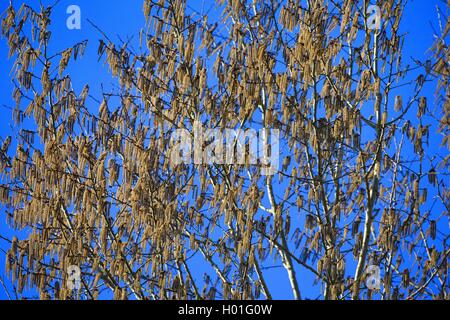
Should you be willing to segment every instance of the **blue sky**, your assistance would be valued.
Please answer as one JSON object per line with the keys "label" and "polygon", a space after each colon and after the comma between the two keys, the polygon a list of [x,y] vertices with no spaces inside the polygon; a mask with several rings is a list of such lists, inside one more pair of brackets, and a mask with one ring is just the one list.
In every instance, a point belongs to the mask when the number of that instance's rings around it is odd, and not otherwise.
{"label": "blue sky", "polygon": [[[138,31],[144,26],[145,20],[142,11],[142,0],[111,0],[107,1],[95,0],[61,0],[55,9],[52,18],[52,45],[54,50],[58,51],[71,46],[75,43],[88,39],[89,43],[84,57],[69,65],[66,71],[71,74],[75,91],[79,92],[88,80],[92,83],[93,78],[97,84],[103,83],[106,89],[116,82],[111,77],[106,66],[102,62],[98,63],[97,56],[98,40],[103,36],[86,20],[89,19],[97,25],[112,39],[117,42],[131,40],[133,44],[138,42]],[[437,27],[437,20],[436,5],[443,3],[438,0],[410,0],[407,6],[402,25],[401,31],[409,34],[405,41],[403,58],[405,62],[412,58],[424,61],[430,57],[428,50],[432,43],[432,25]],[[5,39],[0,39],[0,137],[5,137],[16,131],[11,116],[10,108],[14,106],[12,98],[12,87],[9,74],[11,69],[13,60],[8,58],[8,50]],[[268,281],[273,295],[279,298],[292,298],[285,272],[278,268],[266,269]],[[69,30],[66,26],[66,8],[73,3],[81,8],[82,20],[81,30]],[[299,279],[303,297],[314,298],[319,294],[319,287],[312,287],[313,280],[310,276]],[[188,2],[199,11],[210,9],[212,1],[195,0]],[[11,231],[6,227],[3,213],[5,209],[1,208],[0,223],[0,235],[11,235]],[[428,96],[428,101],[434,101],[434,82],[425,86],[424,95]],[[4,255],[0,253],[0,276],[4,275]],[[8,5],[8,1],[2,0],[0,4],[0,13],[4,12]],[[437,134],[433,134],[431,141],[438,148],[440,141]],[[99,98],[99,87],[95,88],[91,85],[91,93]],[[210,12],[211,16],[217,17],[217,11],[213,8]],[[0,288],[0,299],[6,298],[4,291]],[[42,0],[45,6],[55,1]],[[35,6],[37,2],[30,0],[25,2]],[[439,149],[439,153],[446,154],[446,149]],[[20,5],[22,1],[15,0],[13,4]],[[0,248],[5,248],[4,243],[0,241]],[[98,106],[92,105],[93,110],[97,110]],[[300,275],[303,270],[299,268]]]}

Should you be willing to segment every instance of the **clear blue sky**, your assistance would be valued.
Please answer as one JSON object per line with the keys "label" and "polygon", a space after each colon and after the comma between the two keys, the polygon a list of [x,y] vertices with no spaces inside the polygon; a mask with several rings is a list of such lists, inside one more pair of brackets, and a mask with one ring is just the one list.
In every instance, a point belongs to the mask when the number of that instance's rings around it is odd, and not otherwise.
{"label": "clear blue sky", "polygon": [[[75,43],[88,38],[89,42],[85,56],[68,67],[67,72],[71,74],[75,90],[79,92],[86,82],[90,82],[91,93],[95,96],[99,96],[99,88],[92,85],[92,79],[96,79],[97,84],[103,83],[107,89],[114,81],[109,74],[107,66],[97,62],[98,39],[102,36],[85,19],[90,19],[103,29],[108,36],[117,42],[121,39],[127,41],[128,37],[134,37],[134,43],[138,42],[138,31],[143,27],[145,22],[142,11],[142,0],[61,0],[54,12],[52,19],[52,45],[56,50],[72,46]],[[442,2],[438,0],[409,0],[402,24],[402,31],[409,34],[406,38],[403,57],[405,62],[412,57],[421,60],[429,58],[427,51],[433,41],[431,25],[437,26],[437,16],[435,6]],[[0,137],[4,137],[18,131],[13,124],[10,107],[15,106],[12,97],[12,87],[9,74],[12,66],[12,59],[8,60],[8,50],[5,39],[0,39]],[[278,298],[291,298],[292,296],[284,270],[276,269],[267,269],[268,281],[271,285],[272,294]],[[66,7],[72,4],[80,5],[82,16],[82,23],[81,30],[67,30],[66,25]],[[302,296],[314,299],[318,294],[319,287],[312,287],[313,279],[309,276],[301,279],[300,285],[303,291]],[[11,232],[5,225],[4,208],[0,208],[0,234],[10,236]],[[424,95],[428,96],[428,101],[434,101],[434,84],[426,85]],[[23,1],[14,0],[14,4],[19,7],[22,1],[37,7],[38,1],[33,0]],[[0,253],[0,276],[4,276],[4,255]],[[8,5],[9,1],[1,0],[0,5],[0,13],[4,12]],[[202,0],[187,1],[198,9],[202,6]],[[212,1],[205,1],[205,11],[211,6]],[[6,298],[4,291],[0,287],[0,299]],[[55,1],[43,0],[44,5],[49,5]],[[0,240],[0,248],[5,248],[5,243]],[[436,135],[431,142],[438,143]],[[217,16],[217,12],[212,9],[211,14]],[[97,106],[92,106],[93,110],[97,110]],[[447,150],[441,149],[444,154]],[[302,273],[301,267],[298,272]]]}

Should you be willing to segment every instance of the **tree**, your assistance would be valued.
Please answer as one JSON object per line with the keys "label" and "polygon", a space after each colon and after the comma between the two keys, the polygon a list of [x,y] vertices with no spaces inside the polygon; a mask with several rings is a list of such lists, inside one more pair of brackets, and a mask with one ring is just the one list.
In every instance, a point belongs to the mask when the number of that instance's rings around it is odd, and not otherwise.
{"label": "tree", "polygon": [[[87,41],[55,53],[51,48],[50,20],[54,5],[37,9],[24,3],[19,9],[11,5],[2,22],[2,32],[15,62],[12,75],[16,105],[13,114],[20,132],[13,138],[18,148],[10,151],[11,139],[5,139],[1,151],[0,199],[11,229],[27,231],[9,239],[6,270],[21,294],[27,287],[37,290],[41,299],[62,299],[112,297],[119,299],[227,299],[278,298],[272,295],[264,266],[272,260],[281,265],[280,278],[286,275],[295,299],[301,299],[304,279],[314,278],[324,299],[448,299],[449,213],[448,153],[429,143],[437,141],[436,129],[439,124],[444,144],[450,147],[448,125],[449,107],[448,20],[440,10],[440,27],[431,60],[403,62],[402,47],[406,35],[399,32],[406,0],[377,1],[378,7],[369,7],[369,1],[218,0],[215,9],[222,13],[217,21],[193,9],[185,0],[144,0],[143,10],[148,24],[139,32],[140,40],[137,50],[128,42],[114,41],[92,22],[99,35],[98,60],[106,63],[118,87],[100,93],[101,99],[89,94],[89,88],[101,88],[93,77],[81,92],[75,92],[67,66],[82,57]],[[250,162],[251,147],[245,149],[246,163],[172,163],[174,133],[184,130],[193,138],[196,122],[204,129],[279,129],[281,166],[275,174],[263,174],[261,161]],[[437,100],[422,95],[423,87],[439,82]],[[74,266],[80,270],[80,285],[73,288],[69,269]],[[381,288],[377,288],[375,275],[367,270],[381,271]],[[193,267],[206,273],[203,279],[193,276]],[[225,151],[214,148],[213,156]],[[33,123],[25,129],[28,117]],[[440,114],[433,114],[432,103]],[[200,151],[208,147],[205,141]]]}

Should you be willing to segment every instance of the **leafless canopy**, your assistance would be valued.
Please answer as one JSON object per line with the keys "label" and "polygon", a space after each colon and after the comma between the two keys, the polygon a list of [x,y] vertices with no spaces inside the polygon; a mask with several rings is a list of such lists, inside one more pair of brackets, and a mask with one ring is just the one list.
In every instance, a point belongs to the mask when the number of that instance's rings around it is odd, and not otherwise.
{"label": "leafless canopy", "polygon": [[[117,86],[106,92],[93,76],[79,93],[71,86],[75,75],[65,70],[82,58],[86,46],[96,46],[95,41],[82,42],[56,53],[51,50],[52,37],[49,29],[53,7],[11,6],[2,18],[2,36],[7,40],[14,65],[11,75],[15,87],[13,115],[17,126],[13,138],[4,138],[0,154],[0,201],[3,205],[2,216],[17,233],[16,238],[0,237],[6,256],[6,270],[20,297],[33,288],[42,299],[64,299],[113,297],[117,299],[225,299],[278,298],[270,293],[274,284],[267,280],[268,266],[279,266],[277,281],[289,283],[294,299],[305,298],[305,279],[314,279],[322,299],[393,299],[448,298],[449,226],[449,163],[450,133],[449,48],[445,41],[450,25],[445,15],[448,4],[443,2],[429,61],[411,61],[401,55],[406,35],[399,32],[406,0],[377,0],[381,15],[379,31],[369,28],[366,0],[220,0],[210,9],[216,11],[212,17],[191,7],[187,0],[145,0],[142,8],[147,22],[139,32],[139,46],[113,39],[91,21],[99,36],[98,59],[108,67]],[[192,130],[193,121],[202,121],[204,128],[274,128],[281,131],[281,166],[274,176],[262,176],[257,164],[170,165],[171,134],[177,129]],[[381,267],[381,289],[372,291],[366,284],[366,269],[370,264]],[[68,285],[68,266],[81,267],[81,288],[72,291]],[[439,82],[435,97],[423,96],[423,87]],[[89,85],[97,94],[89,95]]]}

